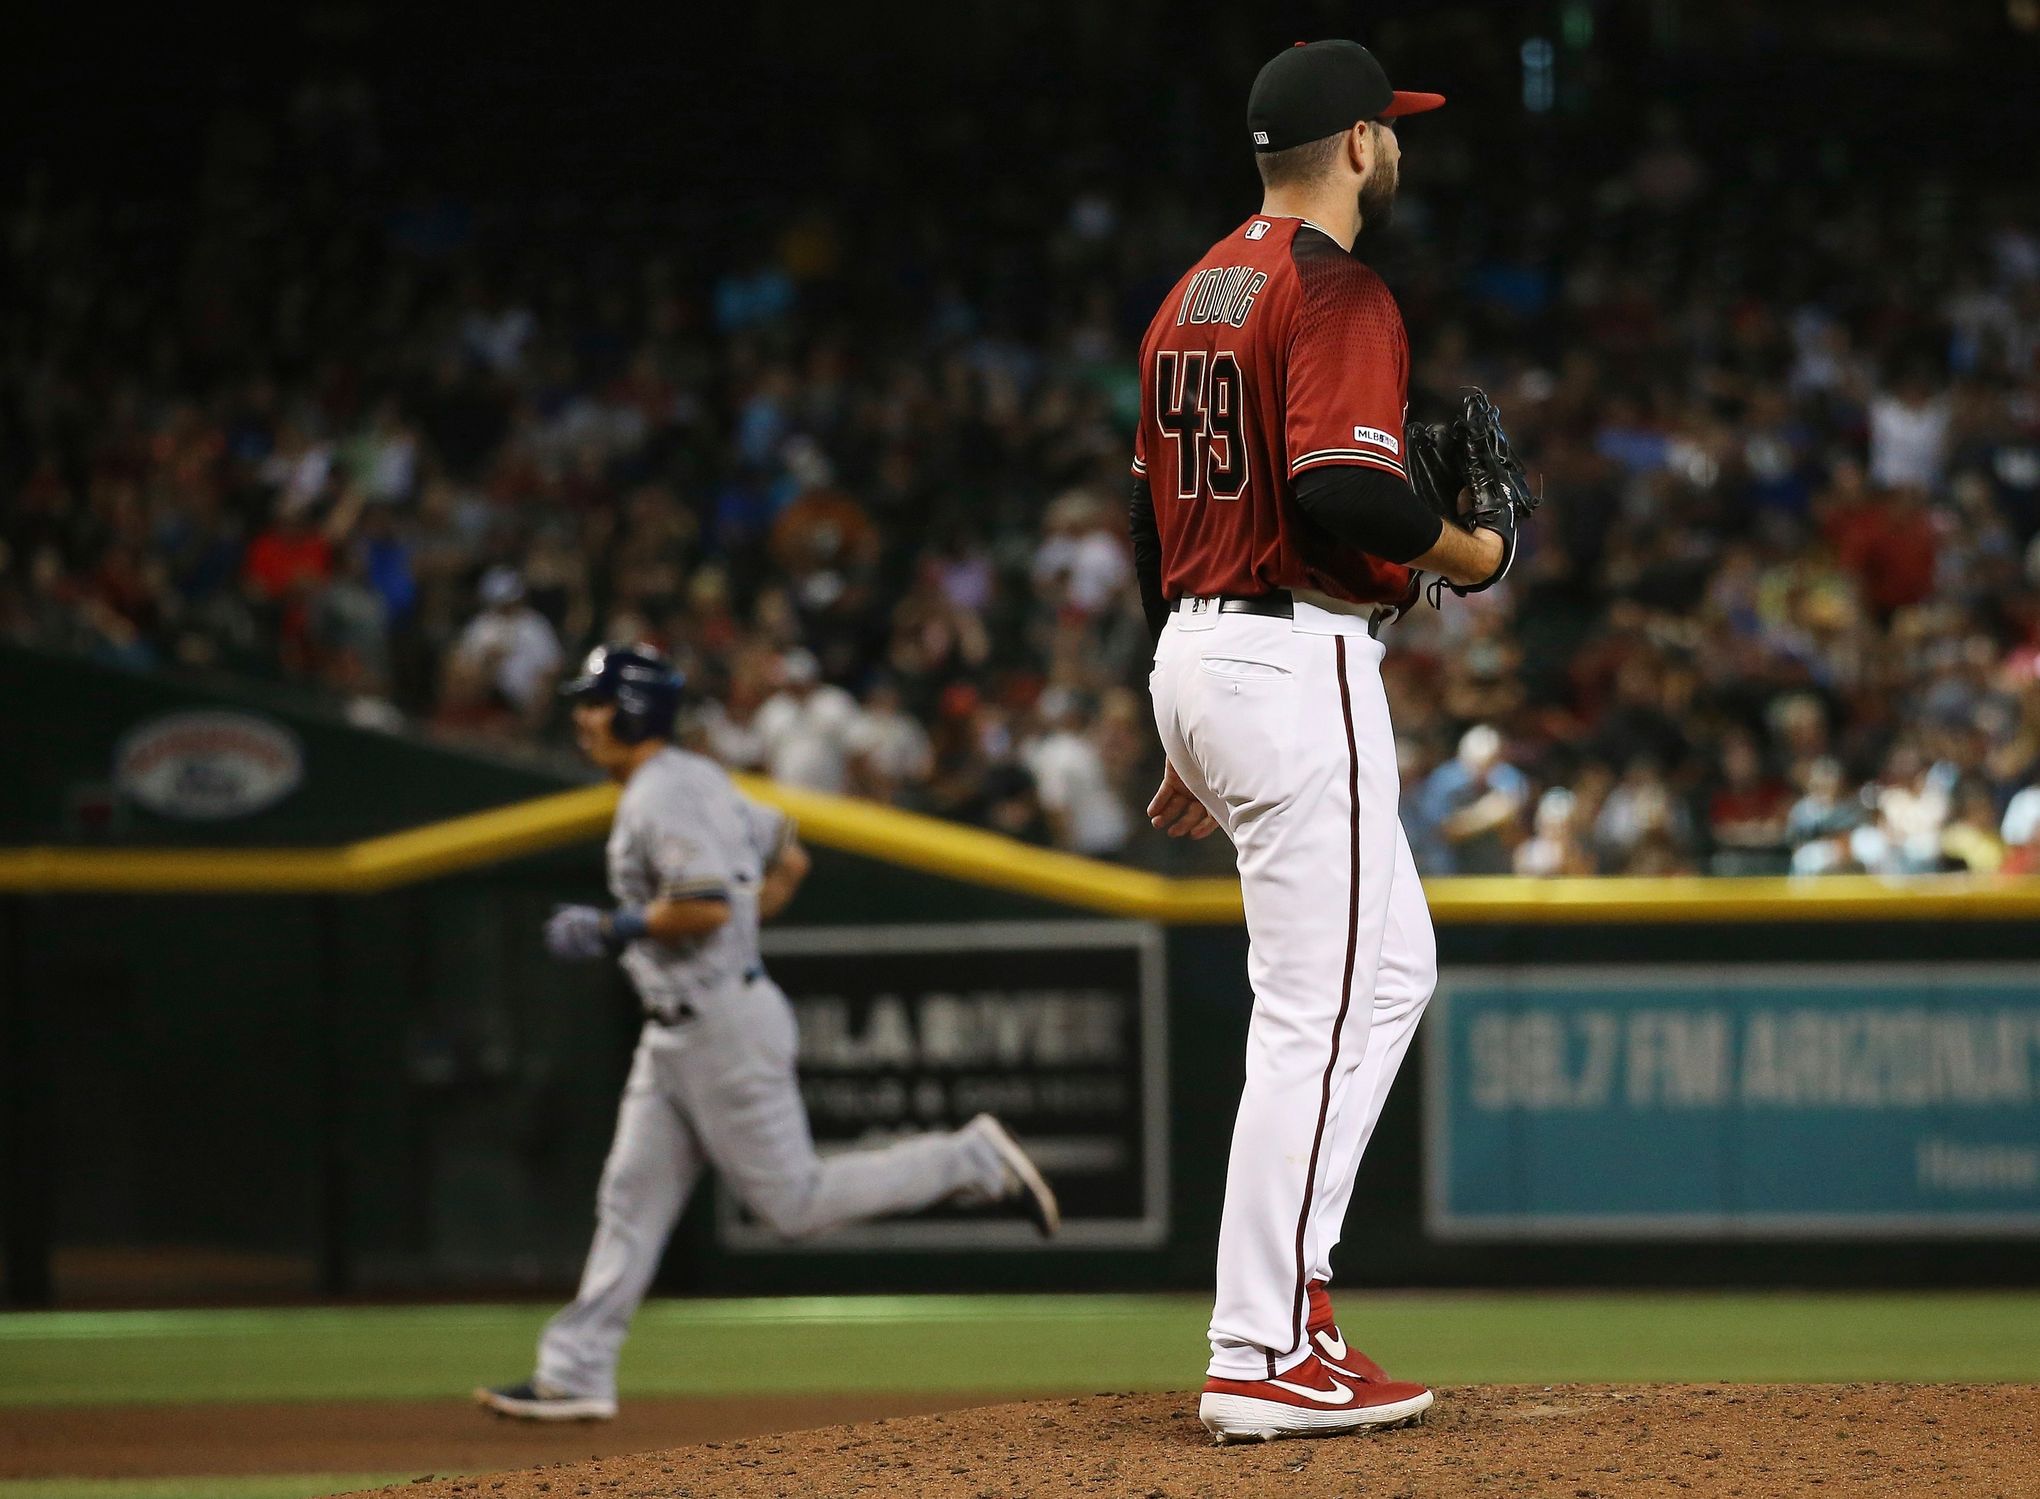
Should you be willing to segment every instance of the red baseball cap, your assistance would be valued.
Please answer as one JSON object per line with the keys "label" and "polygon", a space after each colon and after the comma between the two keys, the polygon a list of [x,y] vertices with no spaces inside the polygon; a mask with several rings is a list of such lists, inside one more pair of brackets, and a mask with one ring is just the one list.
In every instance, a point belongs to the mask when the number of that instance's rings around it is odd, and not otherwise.
{"label": "red baseball cap", "polygon": [[1324,40],[1295,45],[1269,60],[1256,77],[1249,98],[1249,131],[1256,153],[1280,151],[1344,131],[1360,121],[1400,117],[1437,108],[1446,103],[1442,94],[1394,90],[1379,62],[1367,48],[1348,40]]}

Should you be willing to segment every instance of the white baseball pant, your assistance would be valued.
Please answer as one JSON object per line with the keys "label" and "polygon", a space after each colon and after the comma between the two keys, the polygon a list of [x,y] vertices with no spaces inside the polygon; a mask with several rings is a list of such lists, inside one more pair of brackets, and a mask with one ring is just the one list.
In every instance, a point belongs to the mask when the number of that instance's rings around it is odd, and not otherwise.
{"label": "white baseball pant", "polygon": [[1247,1043],[1245,1081],[1233,1135],[1217,1258],[1217,1294],[1210,1331],[1213,1377],[1272,1378],[1306,1357],[1307,1282],[1328,1279],[1360,1160],[1436,981],[1435,939],[1423,893],[1398,816],[1399,781],[1393,736],[1379,670],[1384,648],[1368,634],[1367,619],[1297,600],[1295,620],[1218,611],[1215,600],[1186,600],[1164,628],[1151,681],[1155,716],[1169,761],[1236,846],[1250,944],[1248,966],[1254,1001]]}
{"label": "white baseball pant", "polygon": [[632,1318],[649,1289],[674,1226],[704,1169],[713,1166],[740,1201],[781,1237],[802,1238],[861,1220],[915,1211],[960,1194],[990,1201],[1002,1192],[1006,1175],[996,1152],[979,1136],[961,1131],[920,1135],[880,1148],[817,1156],[795,1073],[798,1031],[789,1001],[769,979],[758,979],[678,1027],[648,1026],[633,1061],[597,1196],[597,1226],[576,1299],[550,1320],[540,1340],[536,1377],[554,1389],[580,1397],[615,1397],[617,1360]]}

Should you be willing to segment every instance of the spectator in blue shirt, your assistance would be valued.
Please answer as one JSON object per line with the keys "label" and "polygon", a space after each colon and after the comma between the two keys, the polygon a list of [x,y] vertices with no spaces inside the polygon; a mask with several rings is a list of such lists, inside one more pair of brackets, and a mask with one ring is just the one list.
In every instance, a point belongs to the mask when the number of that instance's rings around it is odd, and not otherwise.
{"label": "spectator in blue shirt", "polygon": [[1461,737],[1456,756],[1438,767],[1425,780],[1410,811],[1407,826],[1418,867],[1428,874],[1510,874],[1512,849],[1522,832],[1522,819],[1530,792],[1528,778],[1502,758],[1500,734],[1489,725],[1476,725]]}

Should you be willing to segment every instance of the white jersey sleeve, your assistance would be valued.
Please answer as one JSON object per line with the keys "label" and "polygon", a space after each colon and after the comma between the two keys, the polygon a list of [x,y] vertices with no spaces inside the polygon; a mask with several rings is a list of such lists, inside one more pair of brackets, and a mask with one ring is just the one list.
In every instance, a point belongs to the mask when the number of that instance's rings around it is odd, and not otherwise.
{"label": "white jersey sleeve", "polygon": [[[620,806],[611,841],[610,873],[614,895],[627,904],[692,898],[727,899],[733,872],[728,854],[710,826],[698,815],[698,802],[674,785],[666,795],[631,797]],[[683,778],[669,775],[668,783]]]}
{"label": "white jersey sleeve", "polygon": [[634,773],[618,805],[608,851],[611,892],[621,903],[642,905],[654,900],[716,899],[729,902],[729,920],[698,937],[673,943],[642,939],[628,945],[621,960],[651,1014],[669,1016],[710,1001],[761,969],[758,951],[758,893],[767,861],[787,825],[781,814],[744,799],[714,761],[668,748]]}
{"label": "white jersey sleeve", "polygon": [[792,819],[780,810],[739,795],[738,805],[752,848],[764,870],[769,871],[794,838],[795,825]]}

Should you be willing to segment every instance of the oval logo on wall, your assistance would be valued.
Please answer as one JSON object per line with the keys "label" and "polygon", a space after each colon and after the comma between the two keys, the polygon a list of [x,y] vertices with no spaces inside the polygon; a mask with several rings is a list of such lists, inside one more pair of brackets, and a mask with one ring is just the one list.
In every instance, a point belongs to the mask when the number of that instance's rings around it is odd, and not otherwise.
{"label": "oval logo on wall", "polygon": [[249,714],[229,711],[194,711],[171,714],[145,722],[122,741],[115,755],[114,779],[119,792],[140,805],[163,816],[192,820],[215,820],[251,815],[272,806],[293,791],[302,781],[303,757],[297,738],[282,725]]}

